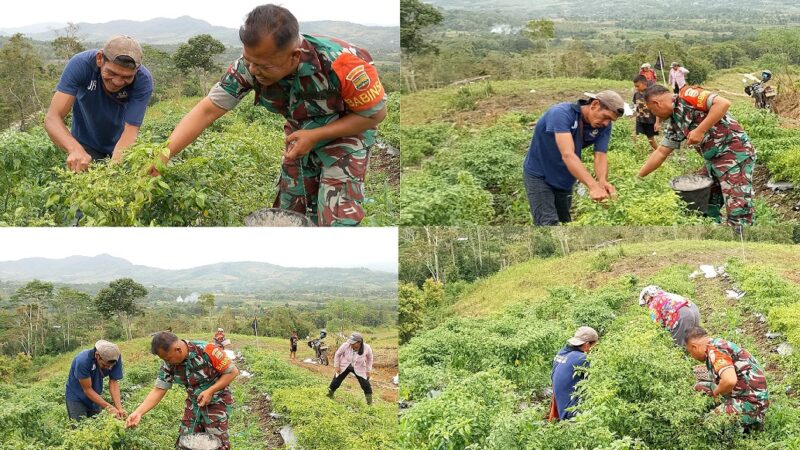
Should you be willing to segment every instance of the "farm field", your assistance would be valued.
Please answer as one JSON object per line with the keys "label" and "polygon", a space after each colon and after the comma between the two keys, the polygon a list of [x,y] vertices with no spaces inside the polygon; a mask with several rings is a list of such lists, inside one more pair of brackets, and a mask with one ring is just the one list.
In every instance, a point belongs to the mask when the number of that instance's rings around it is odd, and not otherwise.
{"label": "farm field", "polygon": [[[527,152],[535,122],[548,107],[559,102],[573,102],[585,93],[608,89],[618,91],[628,103],[633,93],[632,82],[586,78],[556,78],[547,79],[483,81],[468,85],[418,91],[402,96],[403,170],[400,223],[404,225],[519,224],[531,223],[522,177],[522,163]],[[643,136],[634,141],[632,134],[635,124],[631,118],[622,118],[614,123],[609,153],[609,181],[618,189],[618,198],[599,204],[592,201],[580,187],[573,199],[573,225],[682,225],[712,223],[709,219],[686,211],[686,205],[668,185],[675,176],[696,173],[703,165],[702,159],[694,150],[683,148],[674,152],[661,168],[642,180],[634,178],[651,149]],[[749,134],[756,148],[758,160],[754,181],[756,204],[756,226],[798,221],[798,213],[792,209],[800,200],[796,191],[775,193],[765,186],[770,179],[799,183],[800,131],[794,117],[780,117],[754,108],[751,100],[744,96],[739,74],[746,69],[719,71],[703,85],[722,94],[733,102],[731,112]],[[583,151],[584,163],[592,160],[592,151]]]}
{"label": "farm field", "polygon": [[[397,374],[396,330],[378,329],[364,332],[366,341],[372,344],[376,354],[375,404],[367,406],[359,386],[352,378],[345,381],[334,400],[326,398],[327,386],[333,374],[333,368],[307,364],[302,361],[313,356],[312,350],[301,340],[296,361],[288,361],[288,340],[232,334],[228,336],[235,352],[240,352],[242,358],[235,361],[240,370],[249,372],[249,377],[242,374],[231,384],[235,405],[229,424],[232,448],[241,449],[285,448],[279,430],[291,427],[298,448],[311,449],[363,448],[376,450],[396,447],[397,434],[396,405],[397,391],[390,379]],[[139,428],[125,430],[121,422],[104,413],[83,422],[75,429],[70,428],[64,404],[64,382],[74,353],[34,360],[31,370],[3,372],[4,378],[0,384],[8,396],[0,415],[0,449],[17,449],[59,448],[80,450],[99,449],[141,449],[172,448],[178,435],[178,424],[183,412],[184,392],[179,386],[171,390],[160,404],[143,418]],[[139,338],[119,344],[125,363],[125,377],[121,382],[123,405],[129,413],[139,404],[154,382],[160,360],[149,353],[149,338]],[[348,426],[353,419],[364,425],[361,433],[351,433]],[[180,337],[203,340],[207,336],[189,335]]]}
{"label": "farm field", "polygon": [[[592,449],[677,449],[688,448],[729,449],[787,449],[800,447],[800,401],[796,393],[800,363],[797,352],[786,352],[800,345],[800,319],[797,302],[800,297],[800,265],[796,246],[757,243],[687,240],[625,244],[515,264],[463,288],[452,304],[400,348],[401,388],[400,448],[411,449]],[[711,336],[725,338],[749,350],[765,368],[771,401],[763,431],[744,435],[727,417],[712,413],[713,400],[692,390],[697,363],[673,344],[668,332],[657,326],[637,303],[639,290],[650,283],[692,299],[701,311],[703,325]],[[600,332],[600,342],[589,352],[587,378],[579,384],[579,414],[574,420],[549,424],[544,419],[549,408],[551,360],[580,325],[590,325]],[[702,263],[724,268],[725,277],[690,276]],[[738,301],[725,295],[730,288],[746,293]]]}

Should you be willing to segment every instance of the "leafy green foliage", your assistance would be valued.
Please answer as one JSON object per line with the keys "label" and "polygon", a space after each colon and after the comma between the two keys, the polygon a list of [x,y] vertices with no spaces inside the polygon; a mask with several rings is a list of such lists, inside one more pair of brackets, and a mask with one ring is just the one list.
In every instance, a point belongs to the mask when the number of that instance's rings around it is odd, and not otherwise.
{"label": "leafy green foliage", "polygon": [[[166,139],[191,105],[190,101],[175,103],[162,102],[149,110],[136,145],[128,149],[122,164],[94,163],[88,172],[77,174],[68,171],[64,165],[65,155],[51,143],[42,129],[37,128],[25,133],[8,131],[0,135],[0,165],[4,171],[0,178],[0,224],[20,226],[43,225],[69,225],[75,223],[78,209],[84,214],[79,225],[118,226],[212,226],[241,225],[248,214],[273,204],[283,145],[283,119],[245,101],[241,105],[215,122],[198,140],[174,158],[166,168],[160,166],[159,158],[166,149]],[[393,203],[397,188],[383,182],[374,187],[367,180],[368,193],[376,204]],[[382,222],[395,223],[396,209],[387,207]],[[145,173],[154,164],[160,169],[161,177],[153,178]],[[395,101],[388,116],[398,115],[399,102]],[[368,221],[379,211],[370,203]]]}
{"label": "leafy green foliage", "polygon": [[[324,380],[308,371],[296,367],[280,359],[272,353],[260,351],[247,347],[244,352],[248,365],[257,376],[251,380],[259,393],[269,393],[274,411],[284,415],[293,428],[300,448],[310,449],[358,448],[368,450],[395,448],[397,443],[396,405],[378,400],[371,406],[366,405],[360,391],[352,394],[343,389],[336,392],[336,401],[325,397],[326,387]],[[358,432],[354,432],[353,424],[357,424]]]}
{"label": "leafy green foliage", "polygon": [[634,309],[630,314],[622,317],[589,355],[588,381],[580,383],[579,391],[583,401],[579,409],[599,419],[600,423],[616,434],[637,437],[654,448],[693,448],[703,442],[702,428],[697,426],[697,420],[705,414],[709,399],[693,391],[692,365],[674,345],[668,335],[645,314]]}

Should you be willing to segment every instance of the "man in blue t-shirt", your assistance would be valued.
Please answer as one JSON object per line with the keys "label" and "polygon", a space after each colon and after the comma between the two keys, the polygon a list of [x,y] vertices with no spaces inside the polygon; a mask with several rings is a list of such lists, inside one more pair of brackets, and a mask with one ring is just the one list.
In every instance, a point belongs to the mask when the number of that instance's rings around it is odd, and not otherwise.
{"label": "man in blue t-shirt", "polygon": [[[124,418],[127,414],[121,403],[119,380],[123,379],[123,365],[120,351],[117,345],[105,340],[99,340],[92,349],[82,351],[73,359],[66,384],[66,404],[69,417],[74,420],[79,420],[84,417],[91,417],[99,413],[101,409],[105,409],[118,418]],[[107,402],[100,395],[103,390],[103,381],[104,377],[109,377],[109,389],[114,405]]]}
{"label": "man in blue t-shirt", "polygon": [[[135,142],[153,89],[153,81],[149,70],[141,65],[142,49],[136,40],[127,36],[117,36],[110,39],[103,48],[84,51],[73,56],[65,67],[46,115],[45,128],[52,141],[67,153],[67,167],[76,172],[85,171],[93,160],[111,157],[114,162],[120,160],[124,150]],[[72,110],[72,130],[67,129],[64,120]]]}
{"label": "man in blue t-shirt", "polygon": [[[590,98],[576,103],[561,103],[553,106],[544,113],[537,122],[528,152],[523,164],[523,175],[532,217],[535,225],[554,225],[569,222],[573,186],[576,179],[588,187],[590,197],[596,201],[603,201],[616,193],[615,187],[607,181],[608,165],[606,154],[609,144],[613,122],[623,115],[625,103],[621,96],[613,91],[608,90],[593,94],[585,94]],[[594,144],[594,161],[595,179],[581,162],[581,150]]]}
{"label": "man in blue t-shirt", "polygon": [[576,371],[576,368],[588,368],[589,364],[586,358],[589,351],[596,344],[599,339],[598,333],[592,328],[587,326],[583,326],[578,328],[574,336],[567,341],[567,345],[559,351],[553,361],[551,377],[553,392],[549,420],[565,420],[574,417],[576,412],[568,409],[578,404],[580,400],[574,392],[576,386],[585,376],[582,371]]}

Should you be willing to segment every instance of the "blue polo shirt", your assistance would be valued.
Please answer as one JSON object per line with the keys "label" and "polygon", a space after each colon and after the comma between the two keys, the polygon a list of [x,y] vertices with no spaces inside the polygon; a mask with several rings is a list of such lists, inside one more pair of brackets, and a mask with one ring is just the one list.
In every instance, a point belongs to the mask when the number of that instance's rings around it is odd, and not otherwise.
{"label": "blue polo shirt", "polygon": [[575,412],[566,409],[579,404],[579,398],[574,393],[575,387],[578,382],[584,378],[584,373],[576,373],[575,367],[589,367],[589,362],[585,359],[587,355],[576,347],[568,345],[559,351],[553,361],[553,365],[551,376],[553,391],[560,419],[565,420],[574,416]]}
{"label": "blue polo shirt", "polygon": [[556,133],[571,133],[575,144],[576,153],[580,159],[582,149],[594,144],[594,152],[607,152],[611,135],[612,124],[601,128],[594,128],[584,122],[583,127],[583,143],[582,147],[579,138],[579,122],[582,118],[580,108],[584,103],[580,101],[576,103],[560,103],[549,108],[539,119],[536,125],[526,158],[523,163],[525,172],[530,175],[544,179],[547,185],[556,190],[563,191],[571,191],[576,179],[569,171],[557,146],[555,138]]}
{"label": "blue polo shirt", "polygon": [[95,358],[96,349],[90,349],[79,352],[73,360],[71,364],[66,385],[66,399],[72,401],[79,401],[85,404],[86,406],[94,409],[97,406],[84,393],[79,381],[80,379],[91,378],[92,389],[98,394],[102,394],[103,388],[103,378],[107,377],[111,380],[119,380],[123,378],[123,364],[121,356],[115,365],[107,372],[103,371],[97,364]]}
{"label": "blue polo shirt", "polygon": [[114,93],[107,92],[103,85],[100,70],[96,63],[97,48],[74,55],[67,64],[55,90],[75,97],[72,112],[72,135],[81,145],[111,155],[126,123],[139,128],[142,124],[146,108],[153,91],[153,81],[149,70],[143,66],[139,67],[131,84]]}

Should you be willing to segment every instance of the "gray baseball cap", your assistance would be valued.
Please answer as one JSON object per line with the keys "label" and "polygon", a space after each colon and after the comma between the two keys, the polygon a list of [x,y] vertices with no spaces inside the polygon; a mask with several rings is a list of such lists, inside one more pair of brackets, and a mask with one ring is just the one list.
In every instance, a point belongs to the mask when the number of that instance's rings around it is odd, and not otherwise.
{"label": "gray baseball cap", "polygon": [[363,343],[363,338],[361,334],[357,332],[353,332],[347,342],[350,344],[355,344],[353,343],[359,342]]}
{"label": "gray baseball cap", "polygon": [[568,344],[575,346],[579,346],[585,343],[590,342],[596,342],[599,340],[599,336],[597,332],[592,328],[587,326],[581,326],[576,330],[575,335],[571,338],[567,340]]}
{"label": "gray baseball cap", "polygon": [[143,55],[143,51],[139,43],[132,37],[125,35],[119,35],[113,37],[106,42],[102,50],[105,57],[110,61],[123,66],[127,67],[131,64],[126,59],[131,59],[136,66],[131,68],[138,68],[141,64]]}
{"label": "gray baseball cap", "polygon": [[597,93],[585,93],[583,94],[591,99],[596,99],[608,109],[611,111],[615,112],[620,116],[624,115],[625,103],[622,97],[617,92],[610,90],[605,90]]}
{"label": "gray baseball cap", "polygon": [[96,352],[102,360],[107,362],[119,360],[121,353],[117,345],[111,342],[104,340],[98,340],[95,345]]}

